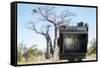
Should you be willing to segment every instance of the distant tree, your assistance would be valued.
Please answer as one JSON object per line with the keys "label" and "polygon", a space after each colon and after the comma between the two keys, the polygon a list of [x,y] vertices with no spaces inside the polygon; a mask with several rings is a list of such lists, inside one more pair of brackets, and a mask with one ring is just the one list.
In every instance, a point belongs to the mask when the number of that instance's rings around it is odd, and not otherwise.
{"label": "distant tree", "polygon": [[42,56],[43,54],[42,50],[41,50],[37,48],[36,49],[36,45],[34,45],[29,48],[26,47],[26,44],[22,43],[19,43],[17,49],[17,58],[18,64],[20,61],[20,63],[24,61],[26,62],[30,62],[36,60],[36,59],[38,56]]}
{"label": "distant tree", "polygon": [[26,61],[27,62],[35,60],[38,56],[42,56],[43,54],[43,52],[37,48],[35,47],[33,46],[35,45],[32,46],[29,48],[27,50],[23,55]]}
{"label": "distant tree", "polygon": [[22,61],[23,55],[20,51],[17,51],[17,61],[20,62]]}
{"label": "distant tree", "polygon": [[94,38],[90,43],[91,46],[89,47],[88,51],[88,55],[95,54],[96,54],[96,40]]}
{"label": "distant tree", "polygon": [[23,54],[24,56],[24,54],[27,50],[26,44],[22,43],[19,43],[17,49],[17,61],[20,62],[21,62],[24,57]]}

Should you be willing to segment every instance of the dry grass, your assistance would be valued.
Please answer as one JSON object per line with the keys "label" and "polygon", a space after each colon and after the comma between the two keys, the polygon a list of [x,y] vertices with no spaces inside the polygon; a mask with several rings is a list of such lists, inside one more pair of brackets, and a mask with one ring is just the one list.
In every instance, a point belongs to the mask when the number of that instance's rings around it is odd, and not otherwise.
{"label": "dry grass", "polygon": [[[59,60],[59,56],[53,57],[52,57],[49,59],[45,59],[45,57],[44,56],[40,56],[38,57],[34,60],[28,61],[26,62],[24,58],[23,61],[17,63],[20,65],[21,64],[32,64],[45,63],[49,63],[62,62],[68,62],[68,60]],[[87,58],[82,60],[82,61],[95,60],[96,60],[96,56],[97,55],[93,54],[85,57]]]}

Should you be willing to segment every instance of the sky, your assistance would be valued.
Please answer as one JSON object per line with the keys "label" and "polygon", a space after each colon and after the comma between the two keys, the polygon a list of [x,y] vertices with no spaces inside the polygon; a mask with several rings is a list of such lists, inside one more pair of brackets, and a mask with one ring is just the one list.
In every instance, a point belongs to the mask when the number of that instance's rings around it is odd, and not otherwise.
{"label": "sky", "polygon": [[[37,16],[32,13],[32,9],[33,9],[39,6],[44,6],[46,5],[36,4],[28,4],[18,3],[17,6],[17,41],[18,43],[16,44],[22,43],[26,44],[27,47],[31,47],[33,45],[37,45],[38,48],[44,50],[46,47],[46,41],[45,37],[41,35],[36,33],[30,29],[28,29],[29,25],[29,22],[35,21],[37,20],[33,17],[35,16]],[[54,5],[55,6],[55,10],[57,11],[54,11],[54,12],[59,14],[60,12],[66,9],[67,9],[71,12],[75,14],[74,18],[73,16],[72,19],[73,23],[70,25],[74,25],[73,26],[77,24],[79,22],[83,21],[84,23],[88,23],[89,27],[89,35],[88,40],[90,41],[94,38],[96,38],[96,8],[84,7],[67,6],[58,6]],[[51,36],[53,42],[54,36],[54,31],[52,26],[50,33],[50,37]],[[42,26],[40,25],[44,23],[45,22],[41,22],[37,23],[37,25],[38,27],[36,28],[38,28]],[[50,5],[50,6],[54,6],[52,5]],[[47,23],[46,21],[45,23]]]}

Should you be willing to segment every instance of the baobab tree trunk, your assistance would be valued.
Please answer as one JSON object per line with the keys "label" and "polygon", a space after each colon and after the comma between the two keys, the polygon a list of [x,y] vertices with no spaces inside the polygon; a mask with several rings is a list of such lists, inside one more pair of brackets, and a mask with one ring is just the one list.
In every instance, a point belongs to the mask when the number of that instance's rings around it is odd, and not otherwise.
{"label": "baobab tree trunk", "polygon": [[57,34],[57,29],[55,28],[54,40],[54,50],[56,48],[56,44]]}
{"label": "baobab tree trunk", "polygon": [[56,56],[57,54],[57,46],[58,48],[57,43],[58,34],[58,30],[55,26],[55,30],[54,39],[54,45],[53,43],[54,47],[54,52],[53,56]]}
{"label": "baobab tree trunk", "polygon": [[54,36],[55,34],[54,38],[55,36],[54,41],[54,50],[56,48],[57,44],[57,28],[55,28],[55,32]]}
{"label": "baobab tree trunk", "polygon": [[47,44],[46,57],[45,55],[46,59],[49,59],[51,55],[53,56],[54,51],[52,46],[52,42],[50,37],[49,34],[46,34],[46,38]]}
{"label": "baobab tree trunk", "polygon": [[46,39],[47,43],[46,56],[45,54],[47,60],[48,59],[50,58],[50,45],[52,45],[50,40],[48,38]]}

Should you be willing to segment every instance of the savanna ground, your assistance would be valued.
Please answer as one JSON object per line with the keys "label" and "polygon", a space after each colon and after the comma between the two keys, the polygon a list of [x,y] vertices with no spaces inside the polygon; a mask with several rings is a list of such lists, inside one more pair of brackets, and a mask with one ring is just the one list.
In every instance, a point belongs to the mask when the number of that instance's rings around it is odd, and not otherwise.
{"label": "savanna ground", "polygon": [[[59,56],[53,57],[52,57],[49,59],[45,59],[45,56],[41,56],[37,57],[33,60],[27,61],[27,63],[23,57],[23,61],[17,63],[20,64],[32,64],[45,63],[49,63],[62,62],[68,62],[67,58],[66,60],[59,60]],[[96,59],[96,54],[92,54],[88,56],[87,55],[85,59],[82,59],[82,61],[97,60]]]}
{"label": "savanna ground", "polygon": [[[50,57],[50,59],[46,59],[45,56],[45,52],[43,52],[40,50],[36,48],[32,47],[26,50],[26,48],[24,47],[19,47],[18,49],[17,56],[17,60],[19,65],[22,64],[34,64],[45,63],[49,63],[62,62],[70,62],[66,59],[67,60],[59,60],[59,56]],[[88,48],[86,55],[86,58],[84,59],[81,60],[83,61],[96,60],[97,59],[96,56],[96,50],[97,52],[96,46],[96,42],[94,39],[91,43],[92,46]]]}

